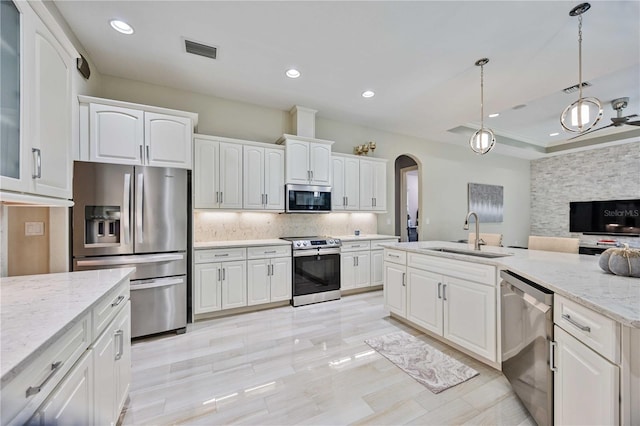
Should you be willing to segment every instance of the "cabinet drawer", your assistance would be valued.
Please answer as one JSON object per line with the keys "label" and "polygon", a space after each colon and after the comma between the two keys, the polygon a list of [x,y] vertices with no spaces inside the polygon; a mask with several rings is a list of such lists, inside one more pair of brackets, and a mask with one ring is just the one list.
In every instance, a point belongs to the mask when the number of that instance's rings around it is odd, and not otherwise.
{"label": "cabinet drawer", "polygon": [[554,323],[607,359],[617,364],[620,364],[620,327],[617,322],[577,303],[560,296],[554,295]]}
{"label": "cabinet drawer", "polygon": [[91,313],[87,313],[41,354],[24,368],[14,379],[3,385],[1,402],[2,424],[23,424],[28,420],[38,407],[64,377],[89,346],[91,337]]}
{"label": "cabinet drawer", "polygon": [[384,261],[405,265],[406,264],[407,254],[405,251],[384,248]]}
{"label": "cabinet drawer", "polygon": [[248,247],[247,250],[247,258],[250,259],[271,258],[278,257],[284,257],[291,256],[291,244],[276,246],[270,246]]}
{"label": "cabinet drawer", "polygon": [[243,247],[241,248],[208,249],[204,250],[196,250],[194,255],[195,263],[206,263],[224,261],[229,261],[242,260],[246,259],[247,249]]}
{"label": "cabinet drawer", "polygon": [[114,289],[100,300],[93,309],[93,331],[92,340],[97,338],[106,328],[108,325],[130,298],[130,281],[127,279],[122,282]]}
{"label": "cabinet drawer", "polygon": [[399,239],[391,239],[389,240],[372,240],[371,243],[371,250],[381,249],[385,248],[380,245],[383,244],[390,244],[397,243]]}
{"label": "cabinet drawer", "polygon": [[343,242],[341,248],[341,252],[349,251],[353,251],[370,250],[370,242],[371,241],[368,240],[364,241],[353,241]]}
{"label": "cabinet drawer", "polygon": [[494,286],[496,285],[496,270],[494,266],[455,260],[414,253],[408,253],[407,265],[416,268],[430,271],[454,277]]}

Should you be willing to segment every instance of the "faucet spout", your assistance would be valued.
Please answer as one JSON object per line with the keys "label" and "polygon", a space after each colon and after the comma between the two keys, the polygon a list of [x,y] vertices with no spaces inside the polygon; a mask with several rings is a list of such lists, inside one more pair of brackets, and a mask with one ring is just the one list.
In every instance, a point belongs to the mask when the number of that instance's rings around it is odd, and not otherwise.
{"label": "faucet spout", "polygon": [[480,247],[479,226],[479,219],[477,213],[473,212],[474,211],[469,211],[467,214],[465,219],[465,223],[463,229],[467,230],[469,229],[468,222],[471,216],[475,216],[475,233],[474,250],[480,251]]}

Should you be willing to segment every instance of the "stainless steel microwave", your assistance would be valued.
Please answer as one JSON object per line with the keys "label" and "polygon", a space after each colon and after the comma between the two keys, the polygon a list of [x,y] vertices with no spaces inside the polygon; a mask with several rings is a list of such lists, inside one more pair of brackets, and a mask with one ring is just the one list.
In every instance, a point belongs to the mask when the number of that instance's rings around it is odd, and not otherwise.
{"label": "stainless steel microwave", "polygon": [[331,211],[331,186],[325,186],[301,185],[291,184],[287,184],[285,187],[286,196],[285,201],[285,212],[290,213],[327,213]]}

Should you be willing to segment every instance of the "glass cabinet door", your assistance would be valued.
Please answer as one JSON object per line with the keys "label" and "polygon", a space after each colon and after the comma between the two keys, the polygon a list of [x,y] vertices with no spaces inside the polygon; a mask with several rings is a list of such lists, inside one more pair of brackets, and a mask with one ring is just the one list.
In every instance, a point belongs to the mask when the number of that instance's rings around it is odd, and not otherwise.
{"label": "glass cabinet door", "polygon": [[1,39],[0,64],[0,175],[9,178],[20,179],[20,86],[20,13],[12,0],[0,0],[0,31]]}

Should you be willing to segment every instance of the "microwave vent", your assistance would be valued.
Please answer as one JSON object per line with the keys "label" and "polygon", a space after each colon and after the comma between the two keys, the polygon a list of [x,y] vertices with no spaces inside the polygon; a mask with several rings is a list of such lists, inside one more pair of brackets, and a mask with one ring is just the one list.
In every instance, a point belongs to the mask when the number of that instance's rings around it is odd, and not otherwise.
{"label": "microwave vent", "polygon": [[217,48],[213,46],[210,46],[189,40],[185,40],[185,48],[187,53],[189,53],[214,59],[216,59],[217,55]]}

